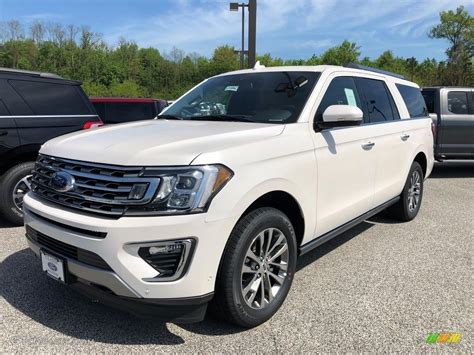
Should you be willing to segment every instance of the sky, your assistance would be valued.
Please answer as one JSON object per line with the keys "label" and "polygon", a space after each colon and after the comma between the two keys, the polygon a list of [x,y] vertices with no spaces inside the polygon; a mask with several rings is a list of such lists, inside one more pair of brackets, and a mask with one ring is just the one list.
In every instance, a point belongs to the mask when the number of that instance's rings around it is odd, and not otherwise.
{"label": "sky", "polygon": [[[420,60],[427,58],[445,59],[445,51],[449,43],[444,40],[429,39],[427,35],[430,28],[439,22],[439,12],[454,9],[462,3],[472,15],[474,11],[474,0],[275,0],[257,0],[257,54],[270,53],[274,56],[286,59],[307,59],[314,54],[319,55],[327,49],[340,43],[345,39],[356,42],[361,48],[361,57],[375,58],[389,48],[398,56],[415,57]],[[26,26],[37,20],[49,23],[73,24],[79,26],[88,26],[92,31],[100,33],[109,44],[115,45],[121,37],[134,41],[142,47],[156,47],[162,52],[169,52],[174,46],[187,52],[210,56],[217,46],[227,44],[241,49],[241,12],[230,12],[228,0],[60,0],[0,0],[0,22],[15,19],[21,21]]]}

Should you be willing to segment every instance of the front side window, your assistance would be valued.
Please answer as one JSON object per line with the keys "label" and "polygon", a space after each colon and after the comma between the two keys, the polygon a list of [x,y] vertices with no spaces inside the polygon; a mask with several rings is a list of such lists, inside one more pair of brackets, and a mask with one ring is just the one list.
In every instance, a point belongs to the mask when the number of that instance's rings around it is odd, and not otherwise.
{"label": "front side window", "polygon": [[400,118],[392,97],[383,81],[357,77],[357,84],[362,94],[365,107],[368,113],[368,121],[371,123],[389,121]]}
{"label": "front side window", "polygon": [[468,114],[468,103],[467,92],[456,91],[452,91],[448,93],[448,111],[454,114]]}
{"label": "front side window", "polygon": [[36,115],[78,115],[91,114],[91,110],[86,104],[84,99],[75,85],[70,85],[36,81],[16,80],[9,80],[10,84],[20,96],[24,99],[27,104]]}
{"label": "front side window", "polygon": [[329,106],[334,105],[349,105],[358,107],[362,109],[361,101],[359,95],[354,79],[355,78],[349,77],[335,77],[331,82],[318,108],[316,115],[316,121],[320,122],[323,120],[322,116],[324,112]]}
{"label": "front side window", "polygon": [[165,111],[161,117],[168,118],[174,117],[178,119],[191,120],[237,121],[261,123],[271,123],[276,124],[296,122],[308,99],[319,77],[319,73],[313,72],[304,72],[290,71],[288,72],[271,72],[251,73],[228,75],[212,78],[203,83],[184,96]]}
{"label": "front side window", "polygon": [[409,112],[411,118],[418,117],[424,117],[428,115],[428,113],[425,102],[421,93],[421,90],[418,88],[406,85],[396,84],[397,87],[404,101]]}

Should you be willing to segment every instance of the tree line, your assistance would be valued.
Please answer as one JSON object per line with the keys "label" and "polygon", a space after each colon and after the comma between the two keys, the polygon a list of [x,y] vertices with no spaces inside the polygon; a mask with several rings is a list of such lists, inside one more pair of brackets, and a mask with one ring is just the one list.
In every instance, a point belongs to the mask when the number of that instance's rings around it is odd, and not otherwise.
{"label": "tree line", "polygon": [[[16,20],[0,23],[0,66],[5,67],[56,73],[66,78],[82,81],[87,94],[93,96],[112,96],[155,97],[169,99],[176,98],[205,78],[240,68],[240,62],[232,46],[224,45],[216,48],[210,58],[194,53],[188,53],[175,47],[170,52],[161,52],[155,48],[140,48],[135,42],[122,38],[115,47],[106,43],[100,34],[93,32],[87,27],[78,27],[73,25],[49,24],[37,21],[27,26]],[[361,58],[360,46],[356,43],[345,40],[339,45],[328,49],[320,55],[314,55],[307,59],[294,59],[286,60],[274,57],[269,53],[257,56],[261,63],[267,66],[298,65],[318,65],[322,64],[343,65],[350,63],[357,63],[398,73],[422,86],[439,85],[460,85],[474,86],[474,19],[462,5],[454,11],[445,11],[440,13],[440,22],[432,28],[428,34],[429,38],[441,38],[447,40],[450,46],[446,49],[447,60],[439,61],[433,58],[420,61],[413,57],[407,58],[397,56],[390,50],[386,50],[373,60],[367,57]]]}

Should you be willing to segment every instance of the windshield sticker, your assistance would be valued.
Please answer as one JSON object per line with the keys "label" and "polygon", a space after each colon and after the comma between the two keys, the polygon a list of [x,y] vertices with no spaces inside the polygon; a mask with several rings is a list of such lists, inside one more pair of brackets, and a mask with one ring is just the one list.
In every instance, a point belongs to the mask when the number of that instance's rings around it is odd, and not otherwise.
{"label": "windshield sticker", "polygon": [[348,105],[357,107],[357,103],[355,97],[354,92],[353,90],[349,88],[346,88],[344,89]]}
{"label": "windshield sticker", "polygon": [[239,86],[227,86],[225,89],[225,91],[232,91],[237,92],[239,88]]}

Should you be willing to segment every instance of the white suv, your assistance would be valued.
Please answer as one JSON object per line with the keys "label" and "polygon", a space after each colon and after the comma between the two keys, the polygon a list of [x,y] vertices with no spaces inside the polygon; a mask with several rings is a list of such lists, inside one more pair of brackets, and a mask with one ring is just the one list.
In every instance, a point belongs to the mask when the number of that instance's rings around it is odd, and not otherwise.
{"label": "white suv", "polygon": [[330,66],[257,68],[224,74],[206,80],[177,100],[156,120],[106,127],[59,137],[44,144],[36,163],[31,191],[24,199],[27,238],[31,249],[41,258],[43,270],[50,276],[104,303],[145,316],[155,316],[178,322],[202,321],[208,305],[227,320],[250,328],[269,319],[283,303],[292,283],[298,257],[385,208],[398,220],[409,221],[416,216],[421,205],[424,179],[431,173],[434,159],[431,122],[418,86],[386,72]]}

